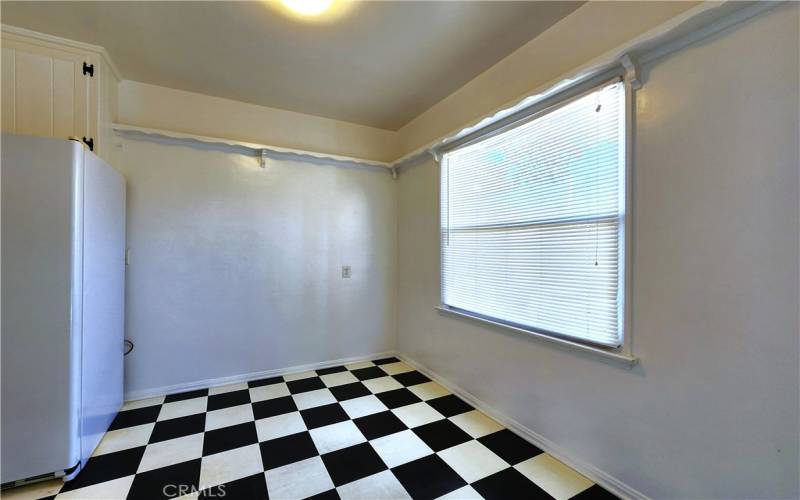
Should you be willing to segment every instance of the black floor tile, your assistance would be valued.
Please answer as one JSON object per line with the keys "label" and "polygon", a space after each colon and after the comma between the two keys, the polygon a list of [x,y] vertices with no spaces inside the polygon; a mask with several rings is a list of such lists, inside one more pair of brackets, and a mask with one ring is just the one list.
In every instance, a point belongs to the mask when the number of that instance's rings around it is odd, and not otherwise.
{"label": "black floor tile", "polygon": [[318,452],[309,433],[307,432],[303,432],[263,442],[259,444],[263,465],[265,470],[269,470],[312,457],[317,456]]}
{"label": "black floor tile", "polygon": [[[129,495],[133,499],[175,497],[194,493],[203,498],[228,498],[233,499],[268,498],[268,487],[263,472],[197,492],[202,458],[136,474],[146,448],[141,447],[92,457],[78,477],[64,486],[61,491],[67,492],[128,476],[135,476]],[[255,422],[248,422],[205,432],[206,412],[157,422],[162,405],[120,412],[111,429],[154,423],[150,444],[199,433],[203,434],[203,457],[258,443],[262,468],[269,470],[318,456],[318,451],[308,431],[259,443]],[[297,411],[309,429],[351,420],[339,403],[299,411],[292,395],[251,403],[248,389],[209,396],[207,389],[169,396],[166,401],[179,401],[200,397],[208,397],[207,412],[250,403],[256,420]],[[451,492],[465,485],[465,481],[435,453],[395,468],[391,471],[413,498],[434,498]],[[363,435],[371,440],[406,430],[406,426],[393,412],[395,408],[417,403],[421,400],[407,387],[430,380],[417,371],[392,376],[403,384],[403,388],[376,394],[377,399],[392,409],[352,420]],[[335,486],[339,486],[384,471],[387,467],[370,443],[366,442],[321,456]],[[475,490],[486,498],[549,498],[546,492],[515,469],[509,468],[473,483]],[[541,450],[508,430],[504,429],[482,437],[477,440],[512,466],[539,454]],[[472,440],[470,436],[451,421],[446,419],[415,427],[412,431],[436,453]],[[424,402],[447,417],[473,410],[471,406],[452,394]],[[372,394],[361,381],[329,388],[339,402]],[[286,383],[293,394],[324,388],[321,379],[317,376]],[[598,486],[592,486],[574,498],[585,500],[592,498],[611,499],[615,497]],[[380,366],[352,370],[362,381],[386,376]],[[284,382],[283,376],[248,382],[249,388]],[[312,497],[322,500],[339,499],[339,494],[335,488]],[[345,367],[339,366],[318,370],[320,375],[347,371]],[[378,366],[396,362],[396,357],[377,360]]]}
{"label": "black floor tile", "polygon": [[394,357],[387,357],[389,358],[385,358],[373,361],[373,363],[377,365],[393,363],[401,361],[398,358]]}
{"label": "black floor tile", "polygon": [[326,491],[313,496],[307,498],[306,500],[341,500],[336,489],[332,489],[327,491]]}
{"label": "black floor tile", "polygon": [[390,411],[386,411],[369,415],[352,420],[365,437],[369,440],[406,430],[406,426],[395,414]]}
{"label": "black floor tile", "polygon": [[347,369],[343,366],[334,366],[336,367],[332,367],[316,370],[317,375],[324,375],[347,371]]}
{"label": "black floor tile", "polygon": [[429,382],[431,380],[429,378],[417,371],[411,371],[394,375],[393,376],[396,380],[402,384],[407,387],[420,384]]}
{"label": "black floor tile", "polygon": [[360,380],[366,380],[388,376],[385,372],[375,365],[371,367],[363,368],[359,369],[351,370],[351,372],[354,376]]}
{"label": "black floor tile", "polygon": [[135,474],[143,456],[146,447],[142,446],[125,450],[99,455],[92,457],[74,479],[65,483],[61,490],[61,493],[103,482]]}
{"label": "black floor tile", "polygon": [[300,411],[302,417],[308,429],[311,429],[347,420],[350,419],[342,407],[337,403],[327,405],[321,406]]}
{"label": "black floor tile", "polygon": [[250,396],[248,390],[240,390],[209,396],[208,398],[207,411],[211,411],[250,403]]}
{"label": "black floor tile", "polygon": [[199,414],[176,418],[157,422],[150,437],[149,443],[154,443],[198,433],[204,432],[205,426],[206,413]]}
{"label": "black floor tile", "polygon": [[572,497],[570,500],[616,500],[618,497],[609,492],[598,485],[595,484],[582,492]]}
{"label": "black floor tile", "polygon": [[505,461],[512,465],[519,463],[542,453],[540,449],[507,429],[504,429],[477,439],[479,441]]}
{"label": "black floor tile", "polygon": [[284,381],[283,377],[273,377],[256,380],[250,381],[248,383],[248,387],[250,388],[263,386],[276,384]]}
{"label": "black floor tile", "polygon": [[292,412],[297,411],[296,404],[291,396],[283,396],[285,397],[276,398],[258,402],[252,403],[254,416],[256,420]]}
{"label": "black floor tile", "polygon": [[337,487],[387,469],[386,465],[369,443],[361,443],[361,444],[339,450],[326,454],[321,457],[329,473],[333,482]]}
{"label": "black floor tile", "polygon": [[168,395],[165,398],[165,403],[176,402],[199,397],[203,397],[208,395],[208,389],[201,389],[197,390],[174,394]]}
{"label": "black floor tile", "polygon": [[420,426],[412,429],[415,434],[419,437],[432,449],[437,452],[471,440],[471,436],[450,421],[445,419]]}
{"label": "black floor tile", "polygon": [[449,418],[449,417],[468,412],[473,410],[473,407],[456,396],[451,394],[449,395],[427,401],[428,404],[445,416]]}
{"label": "black floor tile", "polygon": [[157,419],[161,409],[161,405],[155,405],[142,408],[123,411],[119,412],[109,427],[108,431],[149,423],[155,422]]}
{"label": "black floor tile", "polygon": [[147,500],[165,498],[175,498],[198,491],[197,490],[200,476],[201,458],[137,474],[134,479],[127,498],[131,500]]}
{"label": "black floor tile", "polygon": [[203,456],[206,456],[228,450],[257,443],[258,439],[254,421],[226,427],[205,432],[203,447]]}
{"label": "black floor tile", "polygon": [[488,500],[505,500],[511,498],[542,499],[552,499],[552,497],[536,485],[515,469],[508,468],[475,482],[471,486],[482,496]]}
{"label": "black floor tile", "polygon": [[420,402],[420,398],[406,388],[402,388],[376,394],[376,396],[383,404],[389,408],[396,408]]}
{"label": "black floor tile", "polygon": [[286,382],[288,388],[291,394],[295,394],[324,388],[326,387],[323,382],[319,377],[312,377],[308,378]]}
{"label": "black floor tile", "polygon": [[[467,484],[461,477],[438,456],[434,454],[396,467],[391,470],[413,499],[433,499],[453,491]],[[507,498],[525,498],[520,496],[511,496]]]}
{"label": "black floor tile", "polygon": [[338,401],[343,401],[372,394],[361,382],[360,382],[356,382],[348,384],[328,388]]}
{"label": "black floor tile", "polygon": [[268,500],[268,492],[264,474],[261,473],[205,489],[200,494],[198,498],[219,500],[225,498],[232,500],[240,500],[251,499]]}

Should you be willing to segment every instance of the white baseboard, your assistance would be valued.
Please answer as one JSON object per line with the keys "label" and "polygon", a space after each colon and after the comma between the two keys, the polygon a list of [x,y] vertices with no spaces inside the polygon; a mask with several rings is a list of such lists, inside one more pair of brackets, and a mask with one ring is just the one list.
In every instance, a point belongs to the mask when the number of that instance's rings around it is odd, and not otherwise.
{"label": "white baseboard", "polygon": [[627,484],[594,466],[576,457],[548,439],[513,419],[493,409],[487,404],[462,388],[419,363],[403,353],[395,352],[392,354],[410,365],[466,401],[476,408],[490,416],[513,432],[582,474],[610,492],[624,499],[647,499],[648,497]]}
{"label": "white baseboard", "polygon": [[134,391],[126,391],[124,397],[125,401],[133,401],[150,397],[166,395],[248,381],[306,371],[326,368],[346,364],[393,356],[394,351],[385,351],[385,352],[314,363],[270,370],[240,374],[185,383]]}

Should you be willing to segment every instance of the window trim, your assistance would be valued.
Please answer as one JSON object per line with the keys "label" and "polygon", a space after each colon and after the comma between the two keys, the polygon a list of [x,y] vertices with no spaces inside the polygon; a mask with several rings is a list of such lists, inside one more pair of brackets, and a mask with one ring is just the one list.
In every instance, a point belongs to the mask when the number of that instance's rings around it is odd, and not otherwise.
{"label": "window trim", "polygon": [[[445,153],[488,138],[524,124],[542,115],[553,111],[605,85],[621,81],[624,86],[625,98],[624,109],[625,171],[625,204],[620,226],[620,238],[622,238],[618,292],[623,303],[620,321],[622,342],[619,347],[610,347],[512,323],[477,313],[448,306],[443,300],[442,273],[444,256],[439,237],[439,304],[433,308],[439,312],[453,317],[464,318],[550,342],[592,353],[621,362],[630,368],[639,361],[632,353],[632,265],[632,231],[633,143],[635,92],[637,88],[621,66],[585,80],[496,122],[441,145],[433,152],[437,165],[441,166],[440,160]],[[439,235],[443,231],[441,213],[439,219]],[[443,184],[439,181],[439,201]]]}
{"label": "window trim", "polygon": [[509,331],[523,334],[548,342],[561,345],[602,356],[622,363],[628,366],[632,366],[638,363],[639,358],[627,353],[621,348],[605,348],[593,344],[580,342],[562,337],[555,334],[547,334],[540,331],[518,326],[487,317],[441,304],[433,308],[438,312],[458,318],[463,318]]}

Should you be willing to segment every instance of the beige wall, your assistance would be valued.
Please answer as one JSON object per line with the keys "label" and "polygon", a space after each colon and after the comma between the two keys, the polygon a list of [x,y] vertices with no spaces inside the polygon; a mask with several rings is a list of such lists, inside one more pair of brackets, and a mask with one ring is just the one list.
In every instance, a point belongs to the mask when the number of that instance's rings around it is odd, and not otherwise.
{"label": "beige wall", "polygon": [[126,80],[119,85],[119,121],[125,124],[180,132],[317,152],[343,155],[381,161],[387,161],[395,158],[395,132],[339,121],[189,92]]}
{"label": "beige wall", "polygon": [[590,2],[575,11],[401,128],[397,137],[399,155],[407,154],[488,114],[513,100],[526,96],[537,87],[546,84],[644,32],[695,6],[697,2]]}
{"label": "beige wall", "polygon": [[440,314],[432,308],[439,303],[438,167],[431,161],[403,170],[398,180],[398,350],[559,447],[560,452],[576,462],[592,466],[652,498],[798,498],[798,383],[800,379],[798,304],[800,187],[798,150],[800,5],[786,4],[644,67],[644,87],[636,94],[633,230],[632,344],[642,363],[631,370],[608,360],[516,333]]}

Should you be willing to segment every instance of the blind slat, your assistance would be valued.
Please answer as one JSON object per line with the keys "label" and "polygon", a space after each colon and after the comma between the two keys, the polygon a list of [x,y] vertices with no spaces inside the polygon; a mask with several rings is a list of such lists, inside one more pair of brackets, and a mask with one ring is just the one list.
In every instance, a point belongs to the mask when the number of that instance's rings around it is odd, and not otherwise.
{"label": "blind slat", "polygon": [[602,345],[619,346],[622,342],[622,299],[620,274],[622,270],[625,199],[625,106],[624,86],[620,82],[606,85],[517,127],[446,153],[441,160],[441,194],[442,303],[446,305],[500,321]]}

